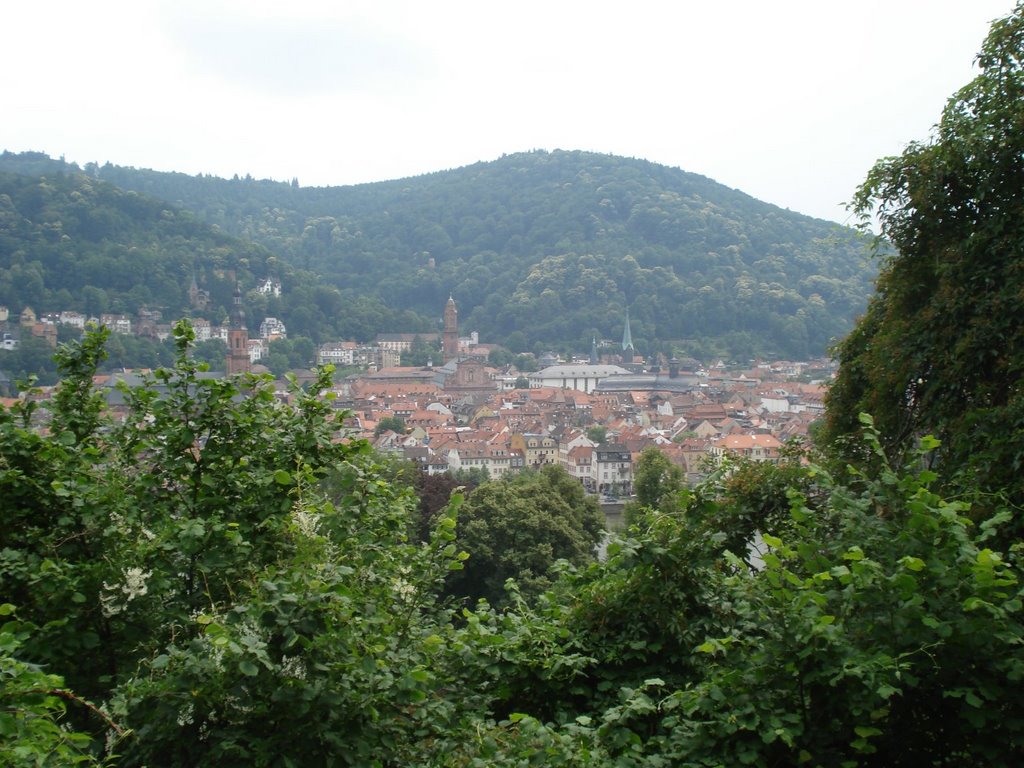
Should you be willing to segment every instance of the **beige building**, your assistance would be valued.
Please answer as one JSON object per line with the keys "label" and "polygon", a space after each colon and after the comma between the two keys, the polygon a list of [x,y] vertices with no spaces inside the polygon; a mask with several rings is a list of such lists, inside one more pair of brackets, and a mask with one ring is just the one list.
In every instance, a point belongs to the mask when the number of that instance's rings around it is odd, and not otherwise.
{"label": "beige building", "polygon": [[756,461],[768,461],[772,463],[778,463],[782,443],[771,434],[757,434],[733,434],[724,436],[712,442],[707,450],[714,456],[719,457],[730,454]]}
{"label": "beige building", "polygon": [[520,451],[524,458],[525,466],[529,468],[535,468],[545,464],[558,463],[558,445],[555,439],[547,435],[528,433],[524,434],[513,434],[509,436],[511,448]]}

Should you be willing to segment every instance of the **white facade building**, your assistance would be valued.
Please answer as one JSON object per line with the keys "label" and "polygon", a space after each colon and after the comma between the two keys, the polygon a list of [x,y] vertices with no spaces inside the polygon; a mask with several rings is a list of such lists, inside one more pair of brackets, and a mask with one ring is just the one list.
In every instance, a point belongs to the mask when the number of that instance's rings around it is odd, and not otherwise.
{"label": "white facade building", "polygon": [[259,329],[259,334],[260,338],[271,340],[278,339],[283,339],[287,337],[285,324],[277,318],[271,317],[265,317],[261,323]]}
{"label": "white facade building", "polygon": [[531,388],[552,387],[577,390],[589,393],[595,390],[599,381],[615,375],[627,375],[631,372],[616,365],[588,364],[564,364],[550,366],[537,372],[528,374],[528,378]]}

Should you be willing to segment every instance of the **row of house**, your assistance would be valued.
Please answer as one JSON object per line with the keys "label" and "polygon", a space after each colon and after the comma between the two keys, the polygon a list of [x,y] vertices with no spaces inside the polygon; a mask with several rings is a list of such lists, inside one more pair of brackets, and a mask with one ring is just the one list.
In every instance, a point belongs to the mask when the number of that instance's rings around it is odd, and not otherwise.
{"label": "row of house", "polygon": [[[593,386],[539,386],[534,379],[529,390],[502,390],[498,381],[503,372],[487,368],[486,377],[492,381],[488,391],[471,398],[418,368],[399,376],[397,371],[354,377],[339,389],[338,403],[353,410],[353,425],[381,449],[404,454],[430,473],[483,468],[492,478],[549,463],[558,463],[593,493],[611,496],[631,494],[634,464],[642,450],[654,447],[692,478],[700,477],[708,464],[729,453],[757,461],[778,462],[784,440],[806,436],[808,427],[821,411],[823,387],[782,379],[758,379],[747,372],[736,375],[714,372],[680,381],[684,376],[672,371],[672,386],[660,388],[657,375],[644,382],[631,372],[632,382],[645,388],[608,387],[603,383],[623,374],[612,374]],[[376,425],[386,416],[403,418],[407,433],[376,432]],[[588,427],[603,426],[607,437],[600,444],[587,437]]]}
{"label": "row of house", "polygon": [[[172,324],[163,322],[161,311],[141,308],[136,315],[105,313],[91,317],[79,312],[67,310],[56,313],[48,313],[38,317],[31,307],[25,307],[19,314],[16,328],[8,326],[10,313],[7,307],[0,307],[0,350],[17,350],[21,338],[26,334],[43,339],[53,347],[57,345],[58,327],[62,325],[82,331],[90,324],[107,327],[114,334],[131,335],[163,341],[172,335]],[[258,338],[248,340],[249,359],[254,363],[269,354],[269,344],[275,340],[287,338],[287,331],[284,323],[275,317],[266,317],[260,322]],[[190,321],[198,342],[218,339],[228,344],[229,330],[228,325],[217,325],[202,317],[192,317]]]}

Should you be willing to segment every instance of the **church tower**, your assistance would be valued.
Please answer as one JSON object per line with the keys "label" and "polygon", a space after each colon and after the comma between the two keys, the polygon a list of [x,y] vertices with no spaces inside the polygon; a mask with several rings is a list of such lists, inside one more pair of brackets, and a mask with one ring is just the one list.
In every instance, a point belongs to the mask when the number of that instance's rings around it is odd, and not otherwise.
{"label": "church tower", "polygon": [[634,351],[631,333],[629,315],[627,306],[625,314],[625,322],[622,343],[622,358],[624,363],[633,363]]}
{"label": "church tower", "polygon": [[228,352],[226,357],[225,366],[227,375],[242,373],[247,373],[251,371],[251,362],[248,349],[248,332],[246,324],[244,309],[242,308],[241,291],[236,282],[233,298],[233,304],[230,316],[230,323],[228,333]]}
{"label": "church tower", "polygon": [[458,357],[458,333],[457,308],[454,299],[450,296],[447,302],[444,312],[444,328],[442,336],[442,356],[445,363]]}

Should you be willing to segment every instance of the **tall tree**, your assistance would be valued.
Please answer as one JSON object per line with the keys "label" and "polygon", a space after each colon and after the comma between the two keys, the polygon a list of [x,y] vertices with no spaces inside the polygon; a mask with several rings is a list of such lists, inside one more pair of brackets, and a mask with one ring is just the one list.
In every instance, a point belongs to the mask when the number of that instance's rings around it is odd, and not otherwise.
{"label": "tall tree", "polygon": [[644,507],[656,508],[668,496],[681,489],[684,484],[683,474],[680,467],[673,465],[661,451],[653,446],[642,451],[635,468],[634,479],[634,488],[637,498],[637,503]]}
{"label": "tall tree", "polygon": [[854,331],[837,348],[841,369],[828,397],[826,442],[859,431],[858,413],[871,412],[888,451],[907,451],[924,432],[936,435],[943,442],[937,457],[949,476],[955,474],[959,485],[990,491],[1006,487],[1013,501],[1024,502],[1024,439],[1024,394],[1020,388],[1024,362],[1024,207],[1024,4],[1019,4],[1008,17],[995,22],[977,58],[980,74],[950,99],[930,141],[911,143],[901,156],[882,159],[874,166],[855,198],[855,208],[865,221],[874,214],[893,250],[886,252],[874,299]]}
{"label": "tall tree", "polygon": [[535,473],[484,483],[474,490],[462,508],[457,535],[458,546],[471,554],[464,568],[451,574],[448,585],[452,594],[473,599],[484,598],[496,605],[505,603],[505,581],[511,578],[517,581],[523,594],[535,595],[551,585],[555,575],[551,569],[557,560],[564,559],[576,564],[584,564],[592,559],[603,528],[603,520],[595,500],[585,495],[581,485],[558,466],[546,465]]}

